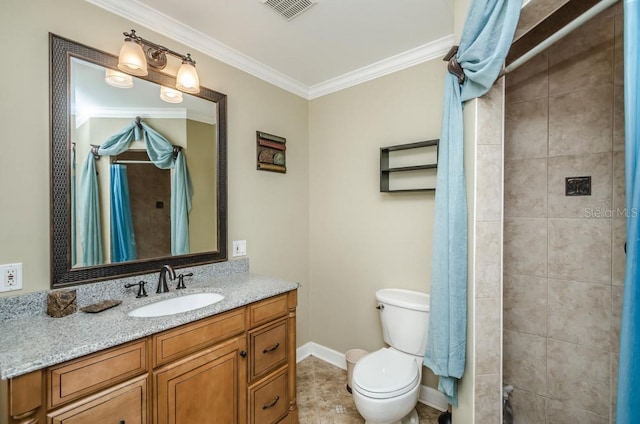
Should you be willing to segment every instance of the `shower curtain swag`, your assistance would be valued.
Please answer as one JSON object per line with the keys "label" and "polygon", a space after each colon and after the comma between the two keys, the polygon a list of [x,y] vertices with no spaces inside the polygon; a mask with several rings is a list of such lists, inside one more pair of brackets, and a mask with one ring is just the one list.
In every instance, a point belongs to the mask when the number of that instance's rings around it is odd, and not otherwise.
{"label": "shower curtain swag", "polygon": [[82,172],[80,182],[80,196],[86,201],[78,202],[80,206],[81,232],[80,236],[83,249],[82,257],[84,266],[96,265],[102,262],[100,211],[97,180],[94,156],[99,155],[115,156],[127,150],[132,141],[144,139],[147,152],[150,159],[159,169],[174,169],[171,182],[172,187],[171,204],[171,245],[172,255],[189,254],[189,242],[188,217],[192,204],[193,188],[184,153],[181,148],[176,148],[160,134],[137,117],[131,124],[109,138],[100,146],[96,146],[88,153]]}
{"label": "shower curtain swag", "polygon": [[424,364],[439,376],[439,390],[444,393],[450,403],[457,407],[457,380],[461,378],[465,369],[467,278],[467,210],[465,184],[463,146],[463,102],[483,95],[492,87],[501,69],[513,38],[520,11],[521,2],[504,0],[473,0],[470,5],[458,50],[447,55],[450,71],[445,78],[445,92],[436,190],[430,301],[430,318]]}

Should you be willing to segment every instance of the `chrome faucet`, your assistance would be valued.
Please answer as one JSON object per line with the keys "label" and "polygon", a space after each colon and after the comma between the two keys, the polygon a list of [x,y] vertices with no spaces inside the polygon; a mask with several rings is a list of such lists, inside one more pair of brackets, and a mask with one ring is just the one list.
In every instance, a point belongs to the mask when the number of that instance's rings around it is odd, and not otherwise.
{"label": "chrome faucet", "polygon": [[167,284],[166,275],[168,272],[170,280],[175,280],[176,276],[174,269],[170,265],[166,264],[161,269],[157,288],[156,293],[165,293],[170,291]]}

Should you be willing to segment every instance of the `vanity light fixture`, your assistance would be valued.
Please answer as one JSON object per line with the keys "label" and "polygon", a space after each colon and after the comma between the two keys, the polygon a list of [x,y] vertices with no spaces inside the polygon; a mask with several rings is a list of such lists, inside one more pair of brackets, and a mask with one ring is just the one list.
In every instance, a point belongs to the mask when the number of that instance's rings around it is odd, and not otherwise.
{"label": "vanity light fixture", "polygon": [[170,103],[180,103],[184,100],[182,94],[180,91],[164,86],[160,86],[160,98],[164,101]]}
{"label": "vanity light fixture", "polygon": [[133,87],[133,80],[132,76],[112,69],[107,68],[105,74],[105,82],[110,85],[119,88],[129,88]]}
{"label": "vanity light fixture", "polygon": [[167,63],[167,54],[181,59],[182,63],[177,73],[176,80],[176,88],[187,93],[196,94],[200,92],[199,79],[195,66],[195,62],[189,53],[184,55],[140,37],[132,29],[129,33],[124,32],[125,39],[120,51],[118,67],[122,71],[135,76],[144,76],[148,74],[147,66],[160,70],[165,68]]}

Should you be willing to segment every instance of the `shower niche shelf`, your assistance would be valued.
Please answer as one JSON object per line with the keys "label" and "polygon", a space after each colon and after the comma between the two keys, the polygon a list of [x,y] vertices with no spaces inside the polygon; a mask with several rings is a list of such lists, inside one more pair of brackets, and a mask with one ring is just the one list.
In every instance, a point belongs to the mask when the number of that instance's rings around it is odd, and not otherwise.
{"label": "shower niche shelf", "polygon": [[436,139],[380,148],[380,192],[400,192],[435,191],[438,154],[439,139]]}

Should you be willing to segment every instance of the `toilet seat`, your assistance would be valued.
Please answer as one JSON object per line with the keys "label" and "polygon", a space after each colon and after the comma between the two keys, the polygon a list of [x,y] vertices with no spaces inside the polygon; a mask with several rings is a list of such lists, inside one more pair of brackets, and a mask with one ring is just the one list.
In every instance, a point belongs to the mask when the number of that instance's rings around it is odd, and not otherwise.
{"label": "toilet seat", "polygon": [[356,363],[353,375],[353,388],[365,396],[376,399],[386,399],[396,397],[409,392],[419,384],[420,371],[414,358],[410,356],[388,348],[383,348],[363,358]]}

